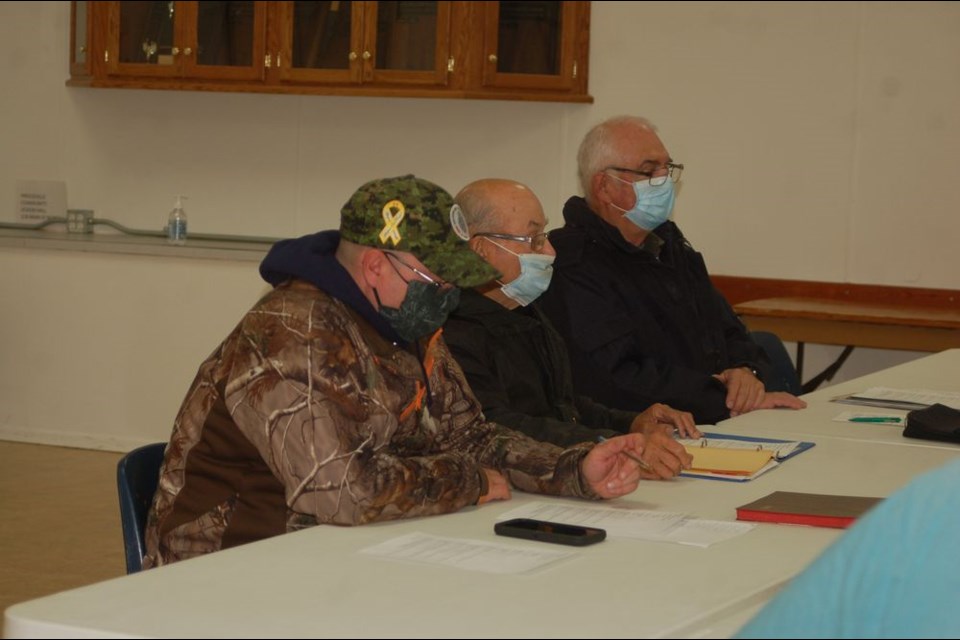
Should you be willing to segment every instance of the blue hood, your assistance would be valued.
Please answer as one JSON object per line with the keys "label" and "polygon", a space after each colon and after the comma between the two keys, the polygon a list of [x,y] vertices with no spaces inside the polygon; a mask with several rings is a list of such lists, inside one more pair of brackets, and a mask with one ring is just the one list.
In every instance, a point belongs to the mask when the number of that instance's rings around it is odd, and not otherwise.
{"label": "blue hood", "polygon": [[293,239],[284,240],[274,244],[260,265],[260,274],[270,285],[275,286],[293,278],[310,282],[323,291],[346,304],[359,314],[387,339],[395,343],[406,344],[396,333],[384,317],[370,304],[348,272],[334,256],[340,240],[340,233],[336,230],[329,230]]}

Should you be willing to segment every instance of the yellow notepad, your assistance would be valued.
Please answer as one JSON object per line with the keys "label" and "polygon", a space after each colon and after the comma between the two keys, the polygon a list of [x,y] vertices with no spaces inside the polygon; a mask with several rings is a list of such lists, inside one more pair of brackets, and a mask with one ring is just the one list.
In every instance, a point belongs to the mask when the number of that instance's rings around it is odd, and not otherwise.
{"label": "yellow notepad", "polygon": [[744,476],[750,476],[756,473],[768,465],[773,457],[774,452],[767,449],[753,450],[692,446],[688,445],[684,447],[693,457],[691,472],[702,472]]}

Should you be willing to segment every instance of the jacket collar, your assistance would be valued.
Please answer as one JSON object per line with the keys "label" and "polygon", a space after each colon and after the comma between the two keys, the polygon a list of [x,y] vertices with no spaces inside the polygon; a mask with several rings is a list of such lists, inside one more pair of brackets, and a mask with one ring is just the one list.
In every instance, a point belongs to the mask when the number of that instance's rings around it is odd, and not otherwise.
{"label": "jacket collar", "polygon": [[454,313],[459,316],[471,319],[481,324],[493,334],[526,330],[537,325],[538,321],[532,317],[525,307],[521,307],[511,310],[472,289],[463,289],[461,294],[460,304]]}
{"label": "jacket collar", "polygon": [[638,247],[626,241],[618,229],[608,223],[591,210],[584,197],[574,196],[567,201],[563,210],[563,214],[566,225],[580,228],[593,240],[604,246],[612,247],[629,254],[635,254],[642,251],[650,254],[657,259],[664,243],[663,235],[670,236],[676,227],[672,221],[665,222],[649,233],[644,242]]}
{"label": "jacket collar", "polygon": [[331,230],[275,243],[260,265],[260,273],[264,280],[274,286],[293,278],[305,280],[331,296],[345,303],[368,322],[384,337],[394,343],[408,344],[399,337],[381,313],[371,305],[349,273],[334,256],[340,240],[339,231]]}

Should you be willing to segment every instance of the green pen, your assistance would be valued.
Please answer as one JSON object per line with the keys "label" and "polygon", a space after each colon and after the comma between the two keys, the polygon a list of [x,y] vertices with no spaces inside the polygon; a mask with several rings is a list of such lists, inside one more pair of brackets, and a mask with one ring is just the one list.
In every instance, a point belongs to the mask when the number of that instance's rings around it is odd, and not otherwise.
{"label": "green pen", "polygon": [[901,423],[903,419],[899,417],[875,416],[862,416],[860,417],[855,417],[849,418],[849,422],[862,423],[890,423],[897,424]]}

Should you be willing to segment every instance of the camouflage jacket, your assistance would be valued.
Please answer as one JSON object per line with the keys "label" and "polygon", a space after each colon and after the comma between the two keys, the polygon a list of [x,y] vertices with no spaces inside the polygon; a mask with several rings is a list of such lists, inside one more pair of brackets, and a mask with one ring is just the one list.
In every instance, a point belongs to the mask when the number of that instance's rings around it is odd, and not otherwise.
{"label": "camouflage jacket", "polygon": [[405,349],[383,338],[353,309],[307,282],[293,279],[265,295],[201,367],[176,419],[147,524],[145,567],[160,565],[317,524],[354,525],[377,521],[451,512],[476,502],[481,492],[482,466],[500,470],[514,487],[526,491],[595,498],[581,482],[579,466],[590,445],[563,450],[487,422],[439,333]]}

